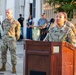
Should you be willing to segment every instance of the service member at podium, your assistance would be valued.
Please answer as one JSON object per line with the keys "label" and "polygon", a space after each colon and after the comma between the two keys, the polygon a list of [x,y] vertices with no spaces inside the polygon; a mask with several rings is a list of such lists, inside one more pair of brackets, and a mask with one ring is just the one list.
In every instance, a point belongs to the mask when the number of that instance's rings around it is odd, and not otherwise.
{"label": "service member at podium", "polygon": [[57,13],[56,17],[56,21],[57,25],[51,29],[50,30],[48,34],[47,32],[47,34],[43,41],[47,41],[58,42],[64,41],[68,42],[73,45],[75,46],[75,37],[74,33],[71,28],[65,25],[66,17],[64,13],[65,12],[61,12]]}

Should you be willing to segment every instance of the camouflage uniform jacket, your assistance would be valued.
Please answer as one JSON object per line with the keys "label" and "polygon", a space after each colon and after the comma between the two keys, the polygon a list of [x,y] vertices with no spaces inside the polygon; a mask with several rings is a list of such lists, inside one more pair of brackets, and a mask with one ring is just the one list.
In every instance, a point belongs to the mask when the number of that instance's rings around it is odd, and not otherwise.
{"label": "camouflage uniform jacket", "polygon": [[5,35],[9,37],[14,38],[17,40],[19,39],[20,35],[20,28],[21,26],[19,22],[13,18],[9,20],[6,18],[2,23],[3,36],[4,38],[5,36]]}
{"label": "camouflage uniform jacket", "polygon": [[66,24],[66,25],[72,29],[75,35],[76,35],[76,29],[74,25],[73,23],[72,25],[72,23],[68,21],[64,23]]}
{"label": "camouflage uniform jacket", "polygon": [[65,24],[63,27],[59,28],[57,27],[59,26],[55,26],[55,27],[50,29],[49,33],[48,33],[43,41],[48,41],[57,42],[66,41],[72,44],[73,45],[75,45],[75,36],[73,32],[69,26],[68,28]]}

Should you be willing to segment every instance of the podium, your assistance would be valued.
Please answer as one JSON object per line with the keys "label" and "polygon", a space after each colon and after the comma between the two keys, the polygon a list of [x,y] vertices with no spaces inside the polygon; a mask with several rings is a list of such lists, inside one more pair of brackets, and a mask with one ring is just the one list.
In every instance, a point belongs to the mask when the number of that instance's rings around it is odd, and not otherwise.
{"label": "podium", "polygon": [[25,54],[26,55],[25,58],[24,65],[25,63],[24,73],[25,71],[24,75],[76,75],[76,50],[75,52],[76,48],[70,44],[66,42],[51,42],[39,41],[25,40],[24,44]]}

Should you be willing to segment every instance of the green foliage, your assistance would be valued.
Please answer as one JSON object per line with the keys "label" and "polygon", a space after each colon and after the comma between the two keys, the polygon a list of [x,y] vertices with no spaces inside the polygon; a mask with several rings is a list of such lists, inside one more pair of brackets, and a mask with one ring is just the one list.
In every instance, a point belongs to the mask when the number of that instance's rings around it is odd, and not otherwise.
{"label": "green foliage", "polygon": [[76,9],[76,0],[48,0],[48,3],[51,4],[51,3],[55,6],[57,4],[59,4],[61,6],[55,9],[58,11],[63,11],[67,12],[67,13],[71,19],[72,15],[73,11],[72,13],[73,9]]}

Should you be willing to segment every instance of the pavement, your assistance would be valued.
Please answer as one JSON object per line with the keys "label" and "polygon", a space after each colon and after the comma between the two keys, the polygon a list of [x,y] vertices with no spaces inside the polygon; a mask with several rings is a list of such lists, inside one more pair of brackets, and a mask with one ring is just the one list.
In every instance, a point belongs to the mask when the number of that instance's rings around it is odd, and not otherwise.
{"label": "pavement", "polygon": [[[0,75],[23,75],[23,58],[25,53],[24,50],[25,52],[23,45],[24,47],[24,45],[23,41],[18,41],[17,44],[17,48],[16,52],[17,56],[17,63],[16,67],[17,71],[16,74],[13,74],[11,73],[12,71],[11,58],[9,50],[8,50],[7,54],[7,58],[6,71],[0,72]],[[2,64],[1,61],[1,49],[0,51],[0,68]],[[0,38],[0,46],[2,42],[2,41]]]}

